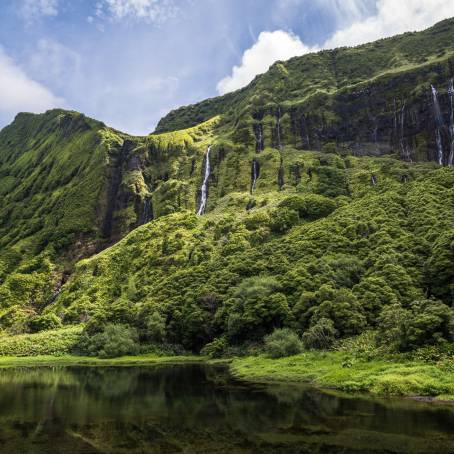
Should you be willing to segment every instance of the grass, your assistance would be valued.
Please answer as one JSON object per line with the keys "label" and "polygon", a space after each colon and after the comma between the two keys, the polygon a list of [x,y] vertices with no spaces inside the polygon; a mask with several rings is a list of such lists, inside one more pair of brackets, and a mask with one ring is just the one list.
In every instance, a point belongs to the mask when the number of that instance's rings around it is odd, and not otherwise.
{"label": "grass", "polygon": [[326,353],[308,352],[299,355],[280,359],[271,359],[264,356],[241,358],[234,359],[231,365],[231,370],[234,376],[242,379],[259,382],[303,382],[312,384],[319,387],[333,388],[348,392],[367,392],[375,395],[386,396],[428,396],[435,397],[441,400],[452,400],[454,392],[454,369],[448,365],[437,365],[417,361],[399,360],[388,361],[384,360],[350,360],[350,354],[342,352],[330,352]]}
{"label": "grass", "polygon": [[78,365],[101,366],[116,366],[143,365],[165,363],[175,363],[200,362],[206,359],[201,356],[159,356],[155,354],[145,354],[137,356],[127,356],[109,359],[101,359],[93,357],[89,357],[69,355],[56,356],[48,355],[43,355],[31,357],[4,356],[0,358],[0,367],[30,366],[61,365]]}

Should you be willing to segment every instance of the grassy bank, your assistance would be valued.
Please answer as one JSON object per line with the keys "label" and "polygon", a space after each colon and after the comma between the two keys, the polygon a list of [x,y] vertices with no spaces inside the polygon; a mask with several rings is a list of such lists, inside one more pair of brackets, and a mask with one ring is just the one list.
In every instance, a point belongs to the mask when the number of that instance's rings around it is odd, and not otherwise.
{"label": "grassy bank", "polygon": [[386,396],[423,396],[434,397],[441,400],[454,400],[454,367],[453,363],[429,364],[424,362],[395,359],[391,361],[379,360],[359,360],[351,361],[345,352],[330,352],[326,353],[308,352],[295,356],[278,359],[271,359],[264,356],[237,358],[231,364],[231,370],[234,376],[246,380],[260,382],[300,382],[309,383],[319,387],[333,388],[348,392],[367,392],[375,395]]}
{"label": "grassy bank", "polygon": [[58,329],[39,332],[34,334],[6,335],[0,335],[0,361],[2,361],[2,357],[10,356],[11,357],[23,357],[27,360],[34,361],[34,358],[28,357],[45,356],[54,357],[64,355],[69,355],[74,346],[78,341],[82,332],[83,326],[71,326]]}
{"label": "grassy bank", "polygon": [[0,367],[31,366],[60,365],[95,365],[114,366],[143,365],[165,363],[202,362],[206,358],[199,356],[160,356],[153,354],[146,354],[138,356],[130,356],[108,359],[103,359],[92,357],[88,357],[68,355],[57,356],[45,355],[41,355],[30,357],[4,356],[0,356]]}
{"label": "grassy bank", "polygon": [[[370,357],[359,353],[358,347],[364,347],[357,338],[353,343],[345,344],[344,350],[325,352],[307,352],[286,358],[272,359],[263,355],[232,359],[230,365],[233,375],[242,379],[259,382],[296,382],[307,383],[320,387],[331,388],[349,392],[368,393],[384,396],[425,396],[442,400],[454,400],[454,363],[451,356],[445,357],[440,356],[432,362],[421,359],[411,359],[403,355],[388,356],[375,354]],[[70,353],[80,336],[82,327],[76,326],[33,334],[27,334],[15,336],[0,336],[0,367],[47,365],[142,365],[162,363],[175,363],[201,361],[207,361],[207,357],[191,355],[171,356],[167,354],[148,353],[135,356],[126,356],[110,359],[101,359],[94,357],[75,356]]]}

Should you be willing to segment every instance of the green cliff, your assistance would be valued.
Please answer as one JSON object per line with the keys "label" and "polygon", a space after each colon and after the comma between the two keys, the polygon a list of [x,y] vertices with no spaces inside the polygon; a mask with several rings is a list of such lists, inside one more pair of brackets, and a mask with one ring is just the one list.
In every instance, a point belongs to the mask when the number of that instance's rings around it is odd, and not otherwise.
{"label": "green cliff", "polygon": [[[329,327],[335,340],[374,330],[381,342],[406,351],[426,345],[443,345],[453,341],[454,260],[454,169],[450,166],[454,149],[454,88],[454,20],[450,19],[424,32],[407,34],[357,47],[320,52],[277,63],[242,90],[173,111],[161,120],[155,133],[145,137],[131,137],[75,112],[53,110],[41,115],[19,114],[11,125],[0,131],[0,329],[8,335],[83,323],[88,333],[97,333],[110,323],[133,326],[143,343],[152,339],[158,325],[159,341],[197,351],[208,344],[214,349],[257,342],[277,327],[289,327],[301,334]],[[196,215],[205,193],[207,201],[203,216]]]}

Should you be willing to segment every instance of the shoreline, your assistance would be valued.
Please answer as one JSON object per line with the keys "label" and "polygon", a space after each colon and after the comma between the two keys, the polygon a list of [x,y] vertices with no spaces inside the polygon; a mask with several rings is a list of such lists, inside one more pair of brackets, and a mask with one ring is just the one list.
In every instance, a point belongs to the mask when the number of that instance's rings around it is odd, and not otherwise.
{"label": "shoreline", "polygon": [[[306,385],[322,390],[339,392],[351,396],[365,396],[408,400],[439,405],[454,405],[454,372],[443,370],[434,365],[414,361],[398,362],[369,360],[355,363],[348,367],[341,367],[342,355],[337,352],[320,353],[309,352],[285,358],[271,359],[263,356],[212,359],[198,355],[176,356],[158,356],[153,354],[106,359],[70,355],[54,356],[49,355],[16,357],[12,356],[0,356],[0,370],[4,368],[46,366],[85,366],[114,367],[190,364],[226,365],[233,378],[246,382],[264,385]],[[434,376],[439,379],[434,381]]]}
{"label": "shoreline", "polygon": [[39,366],[52,366],[56,365],[69,366],[132,366],[144,365],[167,364],[198,363],[206,361],[205,357],[195,355],[173,356],[160,356],[153,354],[145,354],[147,355],[127,356],[115,358],[103,359],[95,357],[91,357],[70,355],[55,356],[49,355],[27,356],[0,356],[0,369],[4,368],[22,366],[30,367]]}
{"label": "shoreline", "polygon": [[385,360],[374,359],[346,361],[352,356],[341,352],[307,352],[294,356],[277,359],[272,359],[262,356],[235,358],[230,365],[230,371],[234,377],[243,380],[264,384],[304,384],[322,389],[338,391],[351,395],[368,395],[372,397],[399,398],[438,404],[454,404],[454,369],[441,367],[435,364],[431,364],[420,361],[411,361],[407,359]]}

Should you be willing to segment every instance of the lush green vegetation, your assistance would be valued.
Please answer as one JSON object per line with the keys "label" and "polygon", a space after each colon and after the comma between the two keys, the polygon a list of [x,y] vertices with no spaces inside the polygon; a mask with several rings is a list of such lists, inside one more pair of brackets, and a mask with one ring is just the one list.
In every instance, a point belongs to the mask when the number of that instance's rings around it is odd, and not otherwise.
{"label": "lush green vegetation", "polygon": [[267,354],[272,358],[278,358],[290,356],[298,354],[303,350],[303,346],[301,340],[296,333],[287,328],[275,329],[272,333],[264,337],[264,348]]}
{"label": "lush green vegetation", "polygon": [[23,356],[0,356],[0,367],[32,366],[43,365],[62,365],[60,366],[70,365],[111,366],[116,365],[120,366],[157,364],[166,363],[188,363],[205,361],[204,357],[192,355],[177,355],[163,356],[152,353],[133,356],[129,356],[105,359],[76,355],[70,355],[66,354],[57,356],[53,355]]}
{"label": "lush green vegetation", "polygon": [[[322,52],[278,63],[242,91],[173,112],[158,126],[162,133],[143,137],[130,137],[75,112],[54,110],[41,115],[21,114],[0,135],[0,355],[78,355],[107,358],[148,353],[172,355],[189,351],[215,357],[249,355],[266,351],[267,357],[234,361],[238,371],[250,364],[258,377],[269,374],[273,359],[301,352],[293,372],[287,371],[293,359],[280,359],[282,378],[309,379],[309,363],[321,364],[314,377],[317,383],[361,390],[407,392],[452,394],[452,369],[443,370],[437,382],[437,365],[423,364],[438,355],[445,357],[454,343],[454,168],[436,165],[433,112],[427,102],[429,83],[443,87],[454,74],[453,52],[454,20],[447,20],[425,32],[407,34],[356,48]],[[387,355],[405,354],[397,360],[375,357],[349,363],[347,352],[315,353],[334,349],[345,339],[360,339],[374,332],[369,348]],[[210,165],[206,214],[196,217],[208,146]],[[444,88],[440,89],[440,110],[448,122],[450,104]],[[328,380],[329,357],[340,375]],[[447,153],[449,128],[443,127],[443,145]],[[410,356],[429,348],[431,358]],[[410,362],[423,369],[419,377],[412,373]],[[397,385],[389,378],[395,365]]]}
{"label": "lush green vegetation", "polygon": [[285,358],[271,359],[264,356],[249,357],[235,359],[231,366],[231,370],[237,377],[249,380],[265,382],[282,381],[306,382],[321,387],[334,388],[349,392],[367,392],[379,395],[400,396],[432,396],[442,400],[454,400],[454,372],[452,364],[452,358],[441,365],[433,364],[413,359],[397,358],[393,361],[388,361],[379,359],[367,360],[359,358],[352,360],[351,354],[347,352],[307,352],[302,354]]}
{"label": "lush green vegetation", "polygon": [[[161,218],[137,229],[116,245],[93,257],[79,262],[73,275],[55,302],[44,312],[57,314],[66,323],[74,324],[88,319],[91,332],[101,331],[107,323],[120,323],[133,326],[145,342],[148,338],[147,330],[152,329],[162,341],[196,351],[216,340],[217,348],[258,342],[277,327],[293,328],[302,337],[308,347],[327,347],[336,339],[359,334],[370,329],[382,329],[381,343],[393,344],[396,350],[410,350],[426,344],[442,345],[453,341],[453,323],[452,296],[443,284],[453,270],[451,265],[440,264],[433,252],[454,227],[453,183],[454,173],[451,169],[432,170],[424,165],[408,167],[391,159],[347,158],[345,164],[350,197],[328,198],[296,190],[291,196],[284,192],[274,194],[271,202],[257,195],[257,207],[234,216],[227,208],[202,217],[189,213],[181,213]],[[370,186],[367,167],[373,168],[379,182],[376,186]],[[414,180],[401,184],[399,173],[411,171]],[[345,162],[333,156],[333,163]],[[441,265],[443,273],[436,272]]]}
{"label": "lush green vegetation", "polygon": [[44,331],[36,334],[25,334],[12,336],[0,335],[0,356],[31,357],[46,355],[58,356],[67,355],[72,352],[79,341],[82,330],[82,326],[76,326],[57,330]]}

